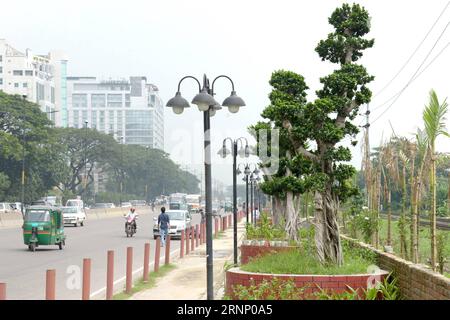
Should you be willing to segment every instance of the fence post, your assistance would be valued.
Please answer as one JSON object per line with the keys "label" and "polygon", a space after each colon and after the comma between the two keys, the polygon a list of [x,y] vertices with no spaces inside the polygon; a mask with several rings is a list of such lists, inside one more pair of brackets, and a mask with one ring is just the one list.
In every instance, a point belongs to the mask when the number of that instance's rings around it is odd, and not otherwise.
{"label": "fence post", "polygon": [[133,255],[133,247],[127,247],[127,252],[126,271],[126,292],[127,294],[131,294],[132,292],[132,275]]}
{"label": "fence post", "polygon": [[107,253],[107,280],[106,299],[108,300],[112,300],[113,295],[114,277],[114,251],[110,249]]}
{"label": "fence post", "polygon": [[171,237],[170,235],[166,235],[166,239],[165,256],[165,265],[168,265],[170,262],[170,247]]}
{"label": "fence post", "polygon": [[159,271],[160,255],[160,245],[161,247],[160,241],[161,241],[159,236],[158,236],[156,241],[155,254],[154,268],[154,272],[158,272]]}
{"label": "fence post", "polygon": [[186,228],[186,255],[188,255],[190,251],[190,228]]}
{"label": "fence post", "polygon": [[89,300],[90,298],[90,288],[91,268],[91,259],[87,258],[86,258],[84,259],[83,260],[83,271],[82,290],[82,300]]}
{"label": "fence post", "polygon": [[198,229],[200,229],[198,224],[197,223],[195,228],[196,228],[195,236],[196,234],[196,247],[200,246],[199,245],[200,234],[200,230]]}
{"label": "fence post", "polygon": [[143,275],[143,281],[146,282],[148,281],[149,269],[150,250],[150,243],[145,243],[144,250],[144,256]]}
{"label": "fence post", "polygon": [[194,226],[191,226],[190,230],[191,229],[190,233],[191,231],[191,251],[194,251],[195,247],[194,248],[195,242],[195,238],[196,236],[194,231],[194,229],[195,231]]}
{"label": "fence post", "polygon": [[206,223],[204,223],[203,226],[203,244],[207,243],[206,242]]}
{"label": "fence post", "polygon": [[183,230],[181,230],[181,234],[180,251],[180,258],[183,258],[184,256],[184,247],[185,231]]}
{"label": "fence post", "polygon": [[56,275],[56,271],[55,269],[51,269],[46,271],[46,300],[55,300],[55,287]]}
{"label": "fence post", "polygon": [[0,283],[0,300],[6,300],[6,283]]}

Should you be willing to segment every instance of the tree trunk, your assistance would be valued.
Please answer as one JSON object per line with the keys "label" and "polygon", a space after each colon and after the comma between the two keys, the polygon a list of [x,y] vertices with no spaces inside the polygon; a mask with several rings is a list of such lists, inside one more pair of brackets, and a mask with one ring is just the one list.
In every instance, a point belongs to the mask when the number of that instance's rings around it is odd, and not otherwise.
{"label": "tree trunk", "polygon": [[411,202],[410,206],[411,210],[410,209],[411,213],[410,221],[411,219],[410,228],[410,256],[412,261],[415,262],[415,250],[414,252],[415,244],[414,246],[415,240],[415,226],[414,222],[415,218],[414,216],[415,198],[414,186],[415,184],[415,154],[413,150],[411,152],[411,165],[410,172],[411,170],[410,184]]}
{"label": "tree trunk", "polygon": [[332,263],[341,266],[343,263],[343,259],[337,217],[337,201],[336,197],[332,195],[331,191],[322,193],[316,191],[314,200],[315,204],[315,239],[317,250],[318,258],[321,263]]}
{"label": "tree trunk", "polygon": [[431,213],[431,224],[430,222],[431,230],[431,260],[432,268],[435,272],[436,268],[437,255],[436,248],[436,162],[435,147],[433,143],[431,151],[431,186],[432,190]]}
{"label": "tree trunk", "polygon": [[296,200],[292,191],[288,191],[287,193],[286,200],[286,221],[285,230],[287,234],[289,239],[292,240],[297,241],[298,239],[298,211],[296,207]]}
{"label": "tree trunk", "polygon": [[284,200],[276,196],[274,196],[272,197],[273,201],[273,221],[274,225],[280,225],[282,222],[284,214],[283,209],[283,204],[282,206],[283,201]]}
{"label": "tree trunk", "polygon": [[392,192],[389,188],[388,193],[387,203],[388,209],[387,207],[388,212],[387,231],[387,243],[390,247],[392,245],[392,241],[391,224],[392,217],[391,200]]}
{"label": "tree trunk", "polygon": [[412,228],[411,232],[414,234],[412,245],[413,249],[412,256],[412,260],[414,263],[418,263],[419,258],[418,251],[418,235],[417,231],[418,225],[418,210],[419,188],[419,184],[418,179],[420,179],[420,177],[415,178],[414,187],[414,192],[413,203],[412,208],[413,206],[412,221]]}

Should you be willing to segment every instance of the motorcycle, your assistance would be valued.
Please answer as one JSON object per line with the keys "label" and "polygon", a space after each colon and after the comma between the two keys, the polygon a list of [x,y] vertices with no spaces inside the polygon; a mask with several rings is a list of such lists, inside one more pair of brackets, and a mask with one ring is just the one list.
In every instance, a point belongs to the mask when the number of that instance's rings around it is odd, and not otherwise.
{"label": "motorcycle", "polygon": [[125,226],[125,230],[127,237],[132,237],[136,232],[136,222],[137,216],[134,217],[134,218],[130,216],[131,217],[126,217],[127,220]]}

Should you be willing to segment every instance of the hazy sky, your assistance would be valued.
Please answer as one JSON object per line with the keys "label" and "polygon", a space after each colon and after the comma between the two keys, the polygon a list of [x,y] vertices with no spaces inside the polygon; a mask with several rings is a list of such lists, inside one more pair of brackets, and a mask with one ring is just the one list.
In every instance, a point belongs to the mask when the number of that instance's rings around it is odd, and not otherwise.
{"label": "hazy sky", "polygon": [[[248,136],[246,128],[257,121],[262,110],[268,104],[269,78],[274,69],[287,69],[303,74],[310,88],[308,97],[314,100],[314,91],[320,88],[319,78],[329,73],[338,66],[321,61],[314,49],[317,43],[333,30],[326,20],[335,8],[346,1],[327,0],[317,1],[280,0],[276,1],[210,0],[119,1],[79,0],[75,1],[47,0],[34,1],[14,0],[2,5],[0,13],[0,38],[5,38],[20,51],[30,47],[35,53],[45,53],[53,49],[63,50],[69,55],[69,75],[92,75],[102,77],[127,77],[131,75],[143,75],[159,87],[164,103],[173,96],[179,79],[185,75],[194,75],[200,79],[205,72],[211,79],[220,74],[227,74],[234,80],[237,92],[248,104],[236,115],[222,109],[211,121],[213,138],[214,153],[218,150],[224,137]],[[424,37],[448,1],[367,0],[354,2],[364,5],[372,17],[372,32],[367,36],[375,38],[375,47],[367,51],[361,61],[376,78],[370,86],[374,93],[380,91],[398,71]],[[387,112],[370,127],[370,137],[372,146],[392,135],[389,119],[397,135],[408,135],[416,131],[417,126],[422,126],[422,110],[428,98],[429,89],[434,88],[441,99],[450,95],[448,76],[450,68],[450,48],[447,48],[434,63],[409,86]],[[165,137],[166,151],[171,152],[174,160],[200,170],[202,161],[202,116],[195,106],[178,116],[166,108]],[[371,116],[374,121],[389,105],[380,106],[405,86],[450,20],[449,6],[424,44],[400,75],[382,92],[375,96],[370,106],[375,109]],[[212,175],[227,183],[231,182],[231,164],[215,157]],[[231,86],[224,79],[216,84],[216,100],[221,101],[230,94]],[[446,30],[424,67],[450,42],[450,30]],[[190,101],[197,89],[193,82],[187,81],[182,85],[182,93]],[[450,152],[450,142],[441,138],[438,142],[438,151]],[[360,144],[353,149],[353,165],[360,166]],[[360,124],[363,118],[358,118],[355,124]]]}

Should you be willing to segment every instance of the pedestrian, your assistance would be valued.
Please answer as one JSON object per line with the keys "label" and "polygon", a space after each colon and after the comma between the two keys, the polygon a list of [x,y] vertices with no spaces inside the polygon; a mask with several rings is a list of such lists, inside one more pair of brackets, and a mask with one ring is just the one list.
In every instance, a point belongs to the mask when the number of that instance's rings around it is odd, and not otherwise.
{"label": "pedestrian", "polygon": [[161,212],[159,216],[158,217],[158,223],[160,234],[161,242],[161,246],[164,247],[165,246],[165,242],[166,236],[170,227],[170,219],[167,213],[165,213],[165,207],[161,207]]}

